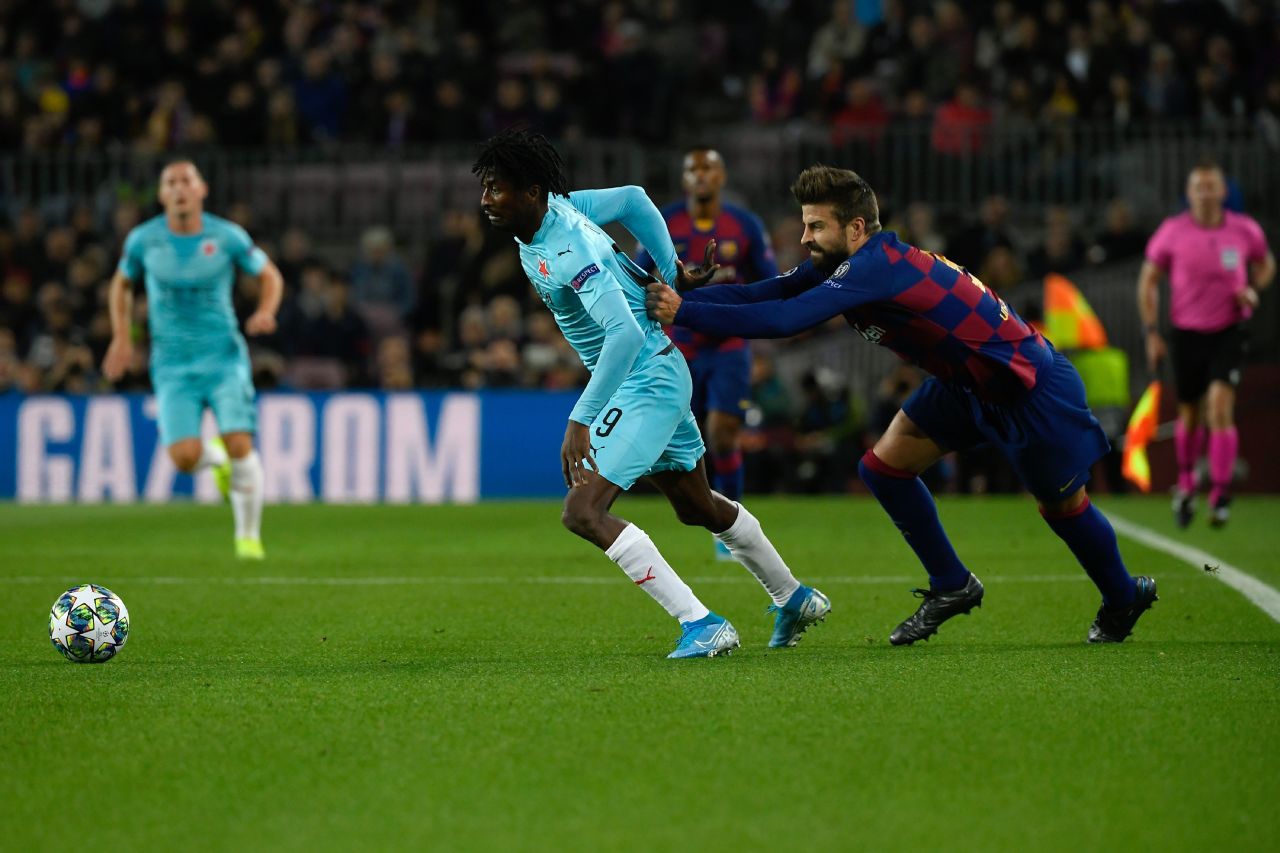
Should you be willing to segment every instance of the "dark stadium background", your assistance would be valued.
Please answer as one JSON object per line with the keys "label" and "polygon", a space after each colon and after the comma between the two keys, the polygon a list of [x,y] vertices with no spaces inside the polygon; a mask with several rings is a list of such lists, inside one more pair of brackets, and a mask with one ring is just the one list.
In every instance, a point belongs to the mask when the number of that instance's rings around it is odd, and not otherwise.
{"label": "dark stadium background", "polygon": [[[1132,389],[1145,385],[1134,294],[1144,240],[1161,218],[1179,209],[1186,168],[1207,155],[1221,162],[1233,185],[1233,200],[1274,234],[1280,215],[1280,29],[1273,4],[1260,2],[993,2],[592,2],[148,2],[144,0],[0,1],[0,394],[110,392],[97,370],[110,336],[105,290],[126,231],[153,212],[157,170],[175,154],[195,158],[212,187],[208,208],[245,225],[283,270],[287,289],[279,334],[252,344],[259,389],[575,387],[585,375],[524,282],[508,237],[490,231],[478,216],[478,185],[469,170],[476,141],[506,126],[524,122],[552,136],[566,155],[575,187],[642,184],[659,205],[678,198],[682,147],[695,142],[718,145],[728,164],[731,195],[766,218],[783,269],[801,258],[789,182],[815,160],[855,168],[878,189],[885,225],[968,266],[1021,310],[1034,316],[1046,272],[1070,276],[1093,304],[1114,344],[1130,353]],[[757,413],[749,486],[764,490],[837,491],[849,488],[852,462],[917,375],[839,327],[792,342],[756,345]],[[1280,463],[1262,456],[1280,405],[1276,297],[1268,293],[1253,324],[1254,351],[1238,409],[1251,489],[1280,489]],[[980,469],[939,474],[955,489],[1010,487],[1006,474]],[[1167,441],[1152,448],[1157,488],[1167,487],[1173,466]],[[116,390],[146,389],[144,347],[137,368]],[[255,296],[242,283],[236,302],[246,314]]]}

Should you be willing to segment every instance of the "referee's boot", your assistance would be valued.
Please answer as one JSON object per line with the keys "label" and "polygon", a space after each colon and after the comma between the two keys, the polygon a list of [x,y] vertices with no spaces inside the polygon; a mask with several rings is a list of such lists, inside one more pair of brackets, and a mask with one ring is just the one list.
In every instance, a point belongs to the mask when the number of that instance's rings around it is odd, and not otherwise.
{"label": "referee's boot", "polygon": [[977,576],[971,573],[965,586],[959,590],[943,591],[928,589],[915,589],[912,593],[923,600],[916,612],[896,628],[890,636],[890,643],[896,646],[909,645],[919,640],[927,640],[936,633],[940,625],[954,616],[968,613],[976,607],[980,607],[984,596],[984,588]]}
{"label": "referee's boot", "polygon": [[1230,496],[1222,495],[1215,499],[1212,506],[1209,521],[1212,528],[1220,528],[1226,525],[1230,518],[1230,506],[1231,500]]}
{"label": "referee's boot", "polygon": [[1174,495],[1172,506],[1175,523],[1179,529],[1186,529],[1193,520],[1195,513],[1195,497],[1194,493],[1177,490]]}
{"label": "referee's boot", "polygon": [[1099,610],[1095,619],[1088,632],[1087,642],[1091,644],[1114,643],[1123,642],[1132,632],[1138,620],[1158,599],[1156,582],[1154,578],[1143,576],[1136,577],[1136,595],[1134,601],[1126,606],[1109,608],[1104,604]]}

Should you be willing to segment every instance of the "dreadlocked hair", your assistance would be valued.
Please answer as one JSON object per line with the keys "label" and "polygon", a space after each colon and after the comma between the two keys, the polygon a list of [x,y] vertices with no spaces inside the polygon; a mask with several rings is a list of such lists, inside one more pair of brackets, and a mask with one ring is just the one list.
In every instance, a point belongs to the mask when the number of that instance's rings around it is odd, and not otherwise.
{"label": "dreadlocked hair", "polygon": [[483,178],[490,173],[521,190],[537,184],[548,195],[568,196],[570,190],[563,160],[544,135],[524,128],[510,128],[499,133],[483,143],[471,173]]}

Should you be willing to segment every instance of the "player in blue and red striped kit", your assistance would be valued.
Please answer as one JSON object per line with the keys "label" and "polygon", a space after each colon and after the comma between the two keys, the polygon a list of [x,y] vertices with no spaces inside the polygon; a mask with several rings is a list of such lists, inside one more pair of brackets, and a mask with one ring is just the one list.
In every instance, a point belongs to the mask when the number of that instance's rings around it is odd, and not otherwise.
{"label": "player in blue and red striped kit", "polygon": [[[661,210],[679,259],[695,265],[711,248],[722,261],[712,281],[719,283],[740,283],[777,276],[778,269],[761,220],[748,210],[721,201],[727,174],[721,154],[707,145],[689,148],[683,162],[682,182],[687,198]],[[748,344],[742,337],[709,335],[674,326],[667,331],[687,361],[693,380],[692,410],[702,426],[709,452],[713,488],[731,500],[740,500],[743,489],[743,459],[740,442],[744,416],[751,403],[751,360]],[[652,270],[657,266],[647,250],[642,248],[635,259],[643,269]],[[717,555],[724,560],[733,558],[717,540]]]}
{"label": "player in blue and red striped kit", "polygon": [[1087,406],[1082,380],[1069,362],[977,278],[945,258],[913,247],[881,229],[874,191],[854,172],[818,165],[802,172],[792,190],[801,208],[810,260],[781,276],[744,286],[704,288],[682,297],[663,284],[650,285],[646,304],[651,318],[711,334],[767,338],[788,337],[840,315],[866,340],[887,347],[933,374],[904,404],[885,433],[859,463],[861,476],[925,566],[931,579],[917,611],[890,634],[892,644],[903,645],[931,637],[945,620],[981,605],[984,586],[961,562],[941,526],[932,496],[918,476],[947,452],[989,443],[1001,449],[1037,501],[1048,525],[1067,544],[1102,594],[1103,603],[1086,636],[1091,643],[1122,642],[1156,599],[1156,583],[1151,578],[1128,575],[1111,524],[1089,500],[1085,487],[1092,464],[1110,449],[1107,438]]}

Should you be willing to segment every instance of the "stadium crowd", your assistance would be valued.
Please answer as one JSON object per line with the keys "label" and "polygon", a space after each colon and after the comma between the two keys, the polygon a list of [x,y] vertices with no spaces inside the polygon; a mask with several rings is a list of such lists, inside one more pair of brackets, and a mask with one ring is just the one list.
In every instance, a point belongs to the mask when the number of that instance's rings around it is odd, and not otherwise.
{"label": "stadium crowd", "polygon": [[295,148],[341,141],[387,146],[463,142],[519,121],[531,121],[553,137],[620,136],[658,141],[700,130],[695,124],[743,120],[763,123],[808,122],[831,129],[837,138],[878,136],[892,119],[932,121],[935,149],[964,152],[990,122],[1094,118],[1122,124],[1149,116],[1211,123],[1253,118],[1280,132],[1280,56],[1274,10],[1262,0],[1117,0],[963,3],[952,0],[778,0],[677,2],[483,0],[467,3],[354,0],[340,3],[155,0],[5,0],[0,35],[0,146],[42,151],[58,145],[88,151],[119,144],[153,151],[214,145]]}

